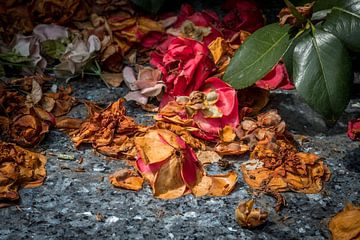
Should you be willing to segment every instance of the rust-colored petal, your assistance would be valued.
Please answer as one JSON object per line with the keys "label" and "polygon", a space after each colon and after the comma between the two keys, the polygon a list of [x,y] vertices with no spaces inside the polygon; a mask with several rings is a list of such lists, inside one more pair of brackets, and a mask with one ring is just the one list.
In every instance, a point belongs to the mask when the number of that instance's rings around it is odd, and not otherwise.
{"label": "rust-colored petal", "polygon": [[235,140],[236,136],[235,132],[233,128],[234,127],[232,127],[228,125],[227,125],[221,130],[220,134],[220,138],[222,141],[227,143],[232,142]]}
{"label": "rust-colored petal", "polygon": [[[138,150],[143,160],[146,164],[151,164],[164,161],[165,160],[169,158],[174,153],[175,149],[170,145],[163,140],[161,138],[159,135],[159,131],[149,131],[147,134],[142,137],[136,137],[135,140],[136,147]],[[161,132],[165,135],[167,133]]]}
{"label": "rust-colored petal", "polygon": [[21,187],[29,188],[36,187],[41,185],[45,179],[46,175],[46,171],[45,167],[46,161],[46,157],[40,154],[29,151],[22,148],[13,144],[2,142],[0,140],[0,206],[2,201],[13,201],[19,199],[18,189]]}
{"label": "rust-colored petal", "polygon": [[116,187],[122,188],[130,190],[138,191],[142,188],[143,182],[143,178],[139,176],[138,175],[135,171],[128,169],[121,169],[109,176],[110,183]]}
{"label": "rust-colored petal", "polygon": [[245,228],[254,228],[263,224],[267,221],[268,213],[265,211],[261,209],[257,208],[253,208],[254,202],[253,198],[250,200],[244,202],[240,202],[238,206],[235,211],[235,217],[239,225]]}
{"label": "rust-colored petal", "polygon": [[155,177],[154,183],[152,187],[153,187],[154,196],[159,198],[166,199],[171,199],[181,197],[185,192],[187,187],[183,179],[181,174],[182,164],[182,159],[177,156],[173,156],[168,162],[163,165],[157,173]]}
{"label": "rust-colored petal", "polygon": [[225,156],[226,155],[240,155],[245,153],[249,151],[249,146],[244,144],[240,142],[231,142],[229,143],[220,143],[215,146],[215,151],[221,155]]}
{"label": "rust-colored petal", "polygon": [[360,207],[353,206],[352,204],[347,204],[345,208],[331,219],[328,227],[332,234],[332,239],[335,240],[356,240],[360,238]]}

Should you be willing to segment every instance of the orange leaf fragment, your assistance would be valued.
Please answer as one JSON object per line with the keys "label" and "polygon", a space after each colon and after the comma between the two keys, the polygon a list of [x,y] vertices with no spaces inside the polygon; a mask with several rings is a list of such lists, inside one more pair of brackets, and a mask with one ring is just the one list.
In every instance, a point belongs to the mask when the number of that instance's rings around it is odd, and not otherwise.
{"label": "orange leaf fragment", "polygon": [[138,191],[142,188],[143,182],[143,178],[138,175],[135,171],[128,169],[122,169],[117,171],[109,176],[110,183],[116,187],[122,188],[130,190]]}
{"label": "orange leaf fragment", "polygon": [[345,208],[331,219],[331,220],[328,227],[332,234],[332,239],[335,240],[355,240],[360,239],[360,207],[353,206],[352,204],[347,204]]}
{"label": "orange leaf fragment", "polygon": [[254,228],[263,224],[267,221],[268,216],[267,212],[259,208],[253,208],[254,204],[254,200],[252,199],[244,202],[240,202],[238,206],[235,211],[235,217],[239,225],[245,228]]}

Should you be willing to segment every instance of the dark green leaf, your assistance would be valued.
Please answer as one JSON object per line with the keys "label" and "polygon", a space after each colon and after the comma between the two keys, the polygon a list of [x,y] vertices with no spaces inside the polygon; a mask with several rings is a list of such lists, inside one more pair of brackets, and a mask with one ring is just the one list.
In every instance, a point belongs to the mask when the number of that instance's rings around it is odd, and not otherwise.
{"label": "dark green leaf", "polygon": [[330,9],[335,6],[342,6],[349,0],[317,0],[314,5],[314,12],[320,11],[323,10]]}
{"label": "dark green leaf", "polygon": [[317,28],[313,34],[307,33],[296,46],[293,55],[293,75],[296,88],[300,94],[311,107],[316,111],[332,122],[336,121],[343,111],[349,102],[352,79],[351,62],[346,49],[338,38],[332,34]]}
{"label": "dark green leaf", "polygon": [[245,88],[250,86],[263,77],[275,66],[286,51],[291,42],[289,31],[292,26],[288,25],[281,27],[278,23],[274,23],[266,26],[258,30],[249,37],[240,47],[231,61],[224,75],[223,80],[233,86],[234,88],[239,89]]}
{"label": "dark green leaf", "polygon": [[360,52],[360,0],[349,0],[341,6],[337,6],[333,7],[331,13],[327,16],[326,20],[323,25],[323,27],[325,30],[330,32],[336,36],[344,42],[346,46],[355,51]]}
{"label": "dark green leaf", "polygon": [[66,43],[60,40],[47,40],[41,43],[41,51],[47,55],[55,59],[60,59],[61,55],[62,56],[66,49]]}
{"label": "dark green leaf", "polygon": [[306,33],[310,32],[309,31],[309,30],[305,32],[304,32],[300,35],[293,39],[292,43],[291,43],[283,57],[286,68],[288,73],[291,80],[293,79],[293,56],[294,50],[298,42],[300,42],[303,36],[307,34]]}
{"label": "dark green leaf", "polygon": [[7,62],[16,64],[20,63],[24,63],[31,62],[31,59],[29,57],[20,55],[19,53],[11,52],[7,52],[9,53],[4,53],[0,54],[0,60],[3,60]]}
{"label": "dark green leaf", "polygon": [[155,14],[156,13],[157,13],[163,4],[165,0],[130,0],[134,3],[140,7],[144,10]]}

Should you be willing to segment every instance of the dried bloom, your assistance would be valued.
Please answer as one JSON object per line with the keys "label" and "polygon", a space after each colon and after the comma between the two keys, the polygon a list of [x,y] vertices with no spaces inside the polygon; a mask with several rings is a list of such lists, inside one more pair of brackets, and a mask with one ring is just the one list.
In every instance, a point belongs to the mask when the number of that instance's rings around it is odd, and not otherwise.
{"label": "dried bloom", "polygon": [[81,39],[77,38],[72,43],[68,45],[63,56],[60,58],[61,63],[55,66],[55,73],[58,77],[62,77],[66,78],[78,74],[80,74],[86,64],[93,59],[95,53],[101,49],[101,43],[98,37],[92,34],[86,41]]}
{"label": "dried bloom", "polygon": [[208,78],[205,82],[200,91],[195,91],[191,93],[189,97],[185,96],[178,96],[175,101],[168,102],[160,111],[156,119],[162,121],[167,121],[180,124],[184,126],[193,127],[191,130],[192,134],[206,140],[215,140],[219,138],[220,131],[226,126],[234,128],[238,125],[239,121],[238,115],[236,91],[231,87],[218,78]]}
{"label": "dried bloom", "polygon": [[251,200],[240,202],[238,206],[235,211],[235,218],[239,225],[245,228],[255,228],[263,224],[267,221],[268,216],[268,212],[265,211],[259,208],[253,208],[254,202],[253,198]]}
{"label": "dried bloom", "polygon": [[61,86],[56,93],[44,93],[42,99],[39,104],[43,109],[51,113],[56,117],[62,116],[68,113],[78,102],[74,97],[70,96],[72,92],[72,88],[69,86],[65,88]]}
{"label": "dried bloom", "polygon": [[40,154],[29,151],[17,146],[13,144],[2,142],[0,140],[0,207],[5,206],[7,204],[2,205],[2,202],[10,201],[14,201],[19,199],[19,195],[18,190],[22,187],[29,188],[36,187],[41,185],[45,179],[46,175],[46,157]]}
{"label": "dried bloom", "polygon": [[251,150],[259,143],[268,143],[273,141],[279,138],[287,138],[285,127],[286,129],[285,123],[277,112],[276,110],[271,110],[265,113],[257,115],[257,120],[249,118],[245,118],[241,121],[239,126],[236,130],[237,135],[241,141],[245,141],[249,146]]}
{"label": "dried bloom", "polygon": [[253,162],[245,162],[241,167],[245,182],[255,189],[264,190],[269,190],[277,192],[282,192],[291,190],[293,191],[307,193],[317,193],[322,190],[324,182],[328,181],[330,177],[330,170],[316,154],[297,152],[293,146],[283,141],[277,141],[276,144],[272,143],[265,145],[258,145],[250,156],[251,158],[256,160],[255,166]]}
{"label": "dried bloom", "polygon": [[239,105],[239,110],[241,111],[240,115],[240,119],[248,115],[254,115],[258,113],[268,104],[269,100],[269,91],[254,86],[244,89],[240,90],[237,92]]}
{"label": "dried bloom", "polygon": [[131,91],[124,97],[127,101],[131,101],[131,100],[135,101],[140,104],[143,105],[147,104],[149,97],[157,97],[161,95],[165,86],[161,79],[161,73],[159,70],[148,67],[144,67],[140,66],[137,79],[135,78],[135,74],[132,68],[126,66],[123,70],[124,81]]}
{"label": "dried bloom", "polygon": [[199,12],[195,12],[192,7],[188,4],[183,4],[180,9],[180,11],[177,15],[177,21],[173,23],[173,27],[167,30],[167,33],[171,35],[189,38],[199,41],[202,41],[206,46],[215,39],[222,36],[222,34],[219,29],[221,28],[221,23],[217,13],[211,10],[206,10]]}
{"label": "dried bloom", "polygon": [[90,109],[90,116],[80,126],[80,127],[76,133],[71,134],[72,140],[74,143],[75,147],[79,147],[83,143],[90,143],[98,151],[105,155],[115,157],[119,157],[123,154],[130,154],[133,147],[133,140],[126,135],[133,135],[140,127],[135,123],[133,119],[125,115],[125,109],[122,104],[125,100],[120,99],[103,110],[96,110]]}
{"label": "dried bloom", "polygon": [[245,153],[249,151],[249,146],[240,142],[232,142],[230,143],[218,143],[215,147],[215,151],[221,155],[223,156],[228,155],[240,155]]}
{"label": "dried bloom", "polygon": [[333,240],[355,240],[359,238],[360,234],[360,208],[351,204],[347,204],[345,208],[334,216],[329,223],[329,230],[331,231]]}
{"label": "dried bloom", "polygon": [[[299,25],[298,20],[291,12],[289,8],[286,7],[282,9],[281,10],[278,16],[279,18],[280,25],[284,25],[287,23],[289,23],[291,25]],[[296,7],[297,11],[303,16],[306,18],[308,18],[311,16],[313,8],[313,6],[315,2],[311,2],[313,3],[308,3],[303,6],[300,6]]]}
{"label": "dried bloom", "polygon": [[15,115],[10,119],[10,135],[16,143],[22,146],[28,147],[33,146],[39,143],[43,139],[45,135],[49,130],[51,125],[55,124],[55,119],[53,115],[45,111],[40,108],[24,108]]}
{"label": "dried bloom", "polygon": [[108,18],[108,23],[113,33],[115,40],[121,49],[124,54],[130,49],[133,44],[138,43],[142,44],[145,47],[151,47],[150,43],[151,44],[160,40],[164,29],[161,23],[150,19],[145,17],[134,17],[129,14],[125,13]]}

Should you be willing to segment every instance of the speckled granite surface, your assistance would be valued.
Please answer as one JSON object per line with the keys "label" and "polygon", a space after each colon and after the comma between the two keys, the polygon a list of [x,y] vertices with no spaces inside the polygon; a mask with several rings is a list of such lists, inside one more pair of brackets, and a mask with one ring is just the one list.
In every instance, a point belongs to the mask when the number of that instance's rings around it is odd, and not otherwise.
{"label": "speckled granite surface", "polygon": [[[284,193],[288,204],[278,215],[272,208],[275,199],[264,195],[255,196],[258,205],[270,211],[269,221],[261,228],[254,230],[246,230],[238,226],[234,218],[234,210],[240,200],[252,197],[252,191],[243,182],[240,174],[237,186],[233,193],[227,197],[213,198],[208,197],[196,198],[190,195],[174,200],[166,201],[153,198],[149,185],[137,193],[112,187],[107,178],[109,174],[124,166],[122,160],[110,160],[85,147],[76,151],[66,135],[53,130],[36,150],[45,152],[48,156],[47,170],[48,176],[43,186],[37,188],[21,190],[21,200],[18,206],[0,209],[0,239],[132,239],[136,238],[155,239],[323,239],[330,238],[326,223],[332,215],[343,208],[346,201],[360,204],[360,157],[359,142],[353,142],[345,135],[347,119],[360,113],[359,96],[355,96],[346,112],[335,127],[328,131],[320,119],[293,93],[280,93],[272,94],[271,106],[279,108],[291,132],[308,136],[308,141],[302,147],[304,151],[315,152],[325,158],[333,174],[330,182],[326,184],[324,191],[319,194]],[[71,83],[74,87],[76,97],[106,103],[113,101],[124,95],[125,89],[107,89],[100,80],[89,79],[85,81],[75,81]],[[142,111],[128,103],[128,114],[135,117],[139,122],[147,122],[149,118],[142,115]],[[82,156],[84,161],[81,165],[77,161],[61,160],[49,153],[73,154],[77,160]],[[79,105],[69,115],[74,116],[85,116],[86,112],[83,106]],[[233,165],[230,169],[238,170],[239,164],[245,157],[232,159]],[[209,168],[210,173],[221,171],[216,165]],[[101,216],[103,221],[97,221],[96,215]],[[75,172],[82,167],[86,172]]]}

